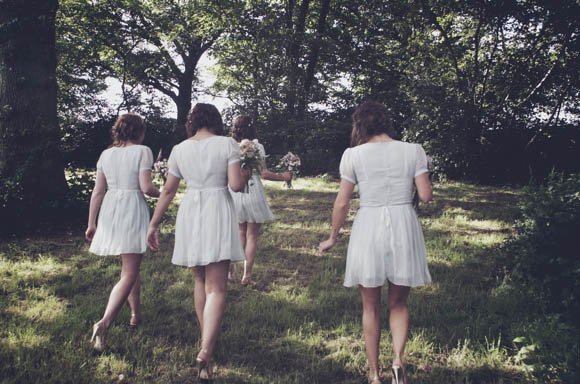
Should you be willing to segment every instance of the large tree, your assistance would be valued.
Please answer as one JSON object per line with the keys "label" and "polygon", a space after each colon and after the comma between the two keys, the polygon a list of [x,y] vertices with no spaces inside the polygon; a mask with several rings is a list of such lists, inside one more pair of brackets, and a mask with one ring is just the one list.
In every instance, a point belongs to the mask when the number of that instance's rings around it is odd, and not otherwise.
{"label": "large tree", "polygon": [[138,89],[155,90],[172,100],[177,110],[177,121],[174,133],[174,140],[178,141],[186,136],[184,127],[188,112],[196,95],[197,67],[202,55],[212,47],[218,38],[235,27],[236,10],[242,2],[234,0],[209,1],[203,0],[186,1],[158,0],[101,0],[90,2],[78,0],[87,3],[87,28],[94,32],[93,38],[100,47],[101,63],[103,67],[109,70],[110,75],[119,79],[122,83],[123,89],[129,91]]}
{"label": "large tree", "polygon": [[60,132],[57,120],[57,97],[55,31],[55,17],[58,6],[58,0],[0,0],[0,184],[4,200],[26,199],[27,205],[39,206],[42,202],[58,200],[63,196],[67,189],[59,148]]}
{"label": "large tree", "polygon": [[328,18],[332,5],[331,0],[303,1],[288,0],[280,2],[262,0],[247,3],[237,33],[219,41],[214,52],[219,64],[218,80],[215,86],[216,91],[225,92],[240,109],[250,113],[255,117],[276,114],[283,115],[284,119],[305,120],[309,104],[326,101],[328,88],[337,77],[329,54],[334,49],[328,38],[332,23]]}

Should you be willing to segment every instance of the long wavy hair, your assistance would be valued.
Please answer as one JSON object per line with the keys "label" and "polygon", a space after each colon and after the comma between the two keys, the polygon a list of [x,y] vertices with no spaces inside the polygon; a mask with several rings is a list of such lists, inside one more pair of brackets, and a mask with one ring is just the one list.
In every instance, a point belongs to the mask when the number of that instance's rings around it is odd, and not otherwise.
{"label": "long wavy hair", "polygon": [[112,139],[113,141],[112,146],[122,146],[128,141],[137,142],[145,132],[145,125],[144,120],[140,115],[133,113],[126,113],[118,117],[112,128],[111,133]]}
{"label": "long wavy hair", "polygon": [[392,122],[391,115],[387,108],[383,105],[377,102],[372,101],[368,101],[361,104],[352,115],[353,125],[351,136],[351,148],[367,142],[372,137],[381,133],[385,133],[391,137],[394,137],[395,133]]}

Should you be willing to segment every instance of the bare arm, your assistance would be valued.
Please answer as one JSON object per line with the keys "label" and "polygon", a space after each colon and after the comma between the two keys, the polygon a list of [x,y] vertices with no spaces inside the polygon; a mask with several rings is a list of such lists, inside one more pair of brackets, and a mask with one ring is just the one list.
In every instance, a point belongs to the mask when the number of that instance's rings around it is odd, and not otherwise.
{"label": "bare arm", "polygon": [[144,170],[139,173],[139,183],[141,191],[145,194],[151,197],[160,197],[160,191],[154,186],[152,179],[152,172],[149,170]]}
{"label": "bare arm", "polygon": [[165,185],[161,192],[152,218],[150,222],[147,234],[147,244],[151,249],[155,250],[159,249],[158,228],[162,218],[176,194],[179,185],[180,179],[169,172]]}
{"label": "bare arm", "polygon": [[228,183],[230,187],[234,192],[238,192],[242,191],[245,185],[249,181],[250,174],[248,170],[242,170],[239,162],[234,162],[229,164],[227,170]]}
{"label": "bare arm", "polygon": [[262,161],[262,171],[261,175],[262,179],[274,181],[290,181],[292,177],[291,173],[287,171],[282,174],[278,174],[270,171],[268,169],[265,161]]}
{"label": "bare arm", "polygon": [[87,228],[85,234],[86,240],[92,241],[94,235],[96,231],[96,223],[97,215],[101,205],[107,188],[107,184],[106,179],[104,174],[100,172],[97,172],[97,178],[96,176],[95,186],[91,195],[89,211],[89,215]]}
{"label": "bare arm", "polygon": [[432,189],[429,178],[429,174],[430,173],[426,172],[422,174],[415,177],[414,180],[419,198],[422,202],[426,203],[432,200]]}
{"label": "bare arm", "polygon": [[321,253],[325,253],[334,246],[338,238],[339,232],[344,223],[347,214],[350,206],[349,203],[355,184],[352,183],[344,179],[342,179],[340,184],[339,191],[335,200],[332,217],[332,227],[330,235],[328,239],[320,243],[319,250]]}

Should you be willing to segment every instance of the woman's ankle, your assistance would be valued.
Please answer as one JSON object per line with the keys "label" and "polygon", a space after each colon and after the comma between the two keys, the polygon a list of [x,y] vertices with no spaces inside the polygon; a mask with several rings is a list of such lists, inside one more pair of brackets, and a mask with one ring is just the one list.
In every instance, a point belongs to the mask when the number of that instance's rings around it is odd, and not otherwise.
{"label": "woman's ankle", "polygon": [[404,360],[403,362],[402,356],[398,355],[395,355],[393,358],[393,366],[403,366],[404,364]]}

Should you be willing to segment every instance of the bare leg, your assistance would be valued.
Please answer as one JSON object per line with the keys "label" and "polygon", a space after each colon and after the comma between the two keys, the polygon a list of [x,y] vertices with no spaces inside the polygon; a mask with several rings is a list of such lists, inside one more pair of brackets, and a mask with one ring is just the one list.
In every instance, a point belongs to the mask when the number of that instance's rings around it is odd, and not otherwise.
{"label": "bare leg", "polygon": [[[246,239],[247,223],[243,223],[239,224],[239,233],[242,249],[245,249],[246,243]],[[231,280],[235,280],[236,278],[236,271],[235,264],[231,262],[230,266],[230,270],[229,279]]]}
{"label": "bare leg", "polygon": [[111,291],[108,303],[103,318],[98,322],[99,326],[104,326],[105,329],[108,329],[121,307],[127,299],[139,274],[139,270],[142,257],[142,254],[122,254],[122,265],[121,278]]}
{"label": "bare leg", "polygon": [[370,377],[373,378],[377,377],[379,373],[378,359],[379,355],[380,334],[381,330],[380,325],[381,287],[368,288],[360,287],[363,306],[363,314],[362,318],[363,326],[363,330]]}
{"label": "bare leg", "polygon": [[140,302],[140,293],[141,283],[140,274],[138,273],[132,288],[127,299],[131,310],[131,314],[130,325],[136,325],[139,323],[141,315]]}
{"label": "bare leg", "polygon": [[194,303],[196,315],[199,323],[200,329],[200,333],[203,337],[203,326],[204,310],[206,302],[205,272],[205,266],[197,266],[192,268],[194,276]]}
{"label": "bare leg", "polygon": [[205,294],[206,300],[203,315],[202,351],[197,355],[206,361],[211,359],[215,345],[216,339],[220,332],[221,323],[226,304],[227,282],[227,276],[230,260],[210,264],[205,267]]}
{"label": "bare leg", "polygon": [[403,359],[409,324],[409,312],[407,306],[407,298],[410,291],[410,287],[396,285],[389,282],[388,300],[390,316],[389,314],[389,323],[392,336],[393,348],[394,355],[393,358],[393,365],[398,365],[402,367],[404,363]]}
{"label": "bare leg", "polygon": [[244,275],[241,282],[249,282],[251,279],[253,266],[254,262],[254,258],[256,253],[257,245],[261,223],[247,223],[246,240],[244,248],[245,252]]}

